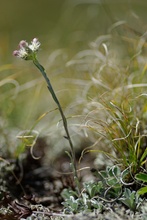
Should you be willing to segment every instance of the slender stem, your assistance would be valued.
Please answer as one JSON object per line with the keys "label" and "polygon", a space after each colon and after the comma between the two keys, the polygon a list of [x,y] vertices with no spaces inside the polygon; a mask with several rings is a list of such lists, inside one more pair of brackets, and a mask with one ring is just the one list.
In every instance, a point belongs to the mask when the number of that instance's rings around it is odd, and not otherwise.
{"label": "slender stem", "polygon": [[[76,166],[76,162],[75,153],[73,145],[68,129],[67,121],[62,109],[62,108],[58,99],[56,95],[49,79],[45,71],[44,67],[40,64],[36,58],[32,60],[34,61],[33,62],[38,69],[39,69],[43,76],[47,84],[48,89],[50,92],[52,96],[52,97],[56,103],[58,107],[60,113],[63,121],[63,124],[66,134],[65,138],[69,141],[69,143],[71,151],[71,156],[73,167],[74,177],[77,179],[75,180],[77,183],[78,179],[78,176]],[[78,192],[80,191],[78,186]],[[80,184],[75,184],[78,185],[79,185]]]}

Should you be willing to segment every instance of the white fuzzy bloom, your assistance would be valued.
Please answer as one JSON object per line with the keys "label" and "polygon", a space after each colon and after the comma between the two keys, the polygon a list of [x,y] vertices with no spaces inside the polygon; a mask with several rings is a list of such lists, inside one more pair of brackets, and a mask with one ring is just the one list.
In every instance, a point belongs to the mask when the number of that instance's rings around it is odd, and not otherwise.
{"label": "white fuzzy bloom", "polygon": [[25,59],[28,57],[28,53],[25,48],[21,47],[19,50],[15,50],[13,53],[13,55],[20,58]]}
{"label": "white fuzzy bloom", "polygon": [[27,58],[28,57],[28,53],[25,48],[23,48],[23,47],[19,49],[19,57],[23,59]]}
{"label": "white fuzzy bloom", "polygon": [[21,40],[19,44],[19,50],[15,50],[13,53],[14,56],[21,58],[25,60],[32,60],[34,59],[39,48],[41,44],[38,40],[39,39],[35,38],[31,41],[31,44],[28,44],[28,42],[24,40]]}
{"label": "white fuzzy bloom", "polygon": [[39,39],[35,38],[31,41],[31,43],[28,47],[34,52],[38,51],[39,48],[41,44],[38,40]]}

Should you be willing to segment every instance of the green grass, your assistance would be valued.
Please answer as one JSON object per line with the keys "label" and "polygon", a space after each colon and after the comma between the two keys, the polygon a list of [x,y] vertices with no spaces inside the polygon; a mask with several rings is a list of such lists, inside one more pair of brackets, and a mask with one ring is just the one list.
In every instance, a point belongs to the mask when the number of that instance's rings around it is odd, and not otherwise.
{"label": "green grass", "polygon": [[[85,90],[85,97],[83,97],[85,104],[83,112],[87,112],[84,119],[83,128],[88,137],[93,137],[93,140],[97,141],[99,137],[102,137],[102,145],[109,145],[108,149],[113,150],[117,155],[117,159],[119,153],[124,166],[126,166],[134,162],[140,166],[145,159],[146,155],[141,157],[141,152],[145,150],[146,146],[142,149],[145,142],[146,130],[146,85],[147,87],[146,78],[146,63],[143,57],[146,50],[146,45],[143,45],[139,52],[137,50],[139,44],[142,39],[135,40],[134,53],[132,56],[128,54],[127,59],[120,57],[119,59],[118,51],[122,52],[122,46],[117,45],[117,51],[114,51],[112,47],[113,43],[111,38],[107,40],[103,37],[104,41],[100,45],[96,45],[88,51],[83,52],[83,57],[74,65],[80,65],[78,62],[85,64],[87,70],[91,77],[91,81]],[[132,39],[130,39],[131,45],[124,41],[124,47],[132,47]],[[100,49],[96,51],[99,46]],[[90,61],[88,64],[87,60]]]}

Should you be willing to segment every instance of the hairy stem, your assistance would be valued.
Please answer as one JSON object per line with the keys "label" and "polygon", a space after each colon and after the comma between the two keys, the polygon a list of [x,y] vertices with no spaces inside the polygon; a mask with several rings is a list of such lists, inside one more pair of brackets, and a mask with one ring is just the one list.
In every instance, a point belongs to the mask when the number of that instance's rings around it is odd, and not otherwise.
{"label": "hairy stem", "polygon": [[76,166],[76,162],[75,153],[73,145],[69,132],[66,118],[63,112],[62,108],[58,99],[56,95],[49,79],[45,71],[44,67],[40,64],[36,58],[33,61],[33,62],[38,69],[39,69],[43,76],[47,84],[48,90],[49,90],[51,94],[53,99],[57,105],[63,121],[63,125],[65,130],[66,135],[65,137],[68,141],[70,146],[71,154],[70,159],[71,157],[71,162],[73,166],[73,170],[75,182],[77,187],[78,193],[80,193],[78,177]]}

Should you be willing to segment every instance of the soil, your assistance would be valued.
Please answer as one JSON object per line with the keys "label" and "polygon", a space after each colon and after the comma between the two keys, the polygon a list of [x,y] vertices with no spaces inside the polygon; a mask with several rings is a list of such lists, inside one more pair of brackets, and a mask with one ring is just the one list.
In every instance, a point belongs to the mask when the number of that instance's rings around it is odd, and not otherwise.
{"label": "soil", "polygon": [[[27,220],[56,219],[54,220],[65,219],[71,220],[83,219],[87,220],[92,219],[103,219],[107,220],[116,219],[121,220],[140,219],[147,220],[147,203],[144,204],[144,209],[142,212],[134,213],[121,204],[115,203],[111,203],[105,204],[105,207],[101,213],[96,212],[87,214],[82,213],[74,215],[67,215],[63,213],[63,208],[62,204],[63,200],[61,196],[61,193],[64,188],[69,188],[74,189],[74,184],[72,173],[64,174],[63,167],[69,165],[69,159],[63,155],[62,155],[54,161],[54,166],[50,164],[47,166],[44,165],[44,152],[39,153],[40,159],[33,159],[31,155],[29,149],[28,151],[23,159],[10,160],[9,158],[5,158],[12,165],[8,167],[14,167],[13,171],[9,168],[3,176],[1,193],[0,210],[0,219],[8,220],[29,219]],[[93,168],[93,158],[89,155],[87,158],[85,157],[84,161],[81,165],[81,167],[89,167]],[[91,179],[90,170],[85,170],[81,176],[81,182],[85,177]],[[5,170],[1,170],[1,172]]]}
{"label": "soil", "polygon": [[[14,220],[24,218],[24,219],[31,215],[34,211],[43,212],[47,212],[47,217],[54,215],[50,213],[58,214],[62,212],[63,208],[62,204],[63,200],[61,196],[62,190],[69,187],[74,190],[74,185],[73,176],[71,172],[69,172],[70,168],[69,167],[70,162],[68,156],[64,154],[55,160],[53,164],[44,165],[45,152],[46,144],[44,140],[40,138],[37,142],[36,146],[34,147],[35,151],[35,157],[39,158],[41,159],[37,159],[33,158],[31,154],[29,149],[18,159],[4,158],[9,163],[1,166],[1,171],[3,174],[0,181],[2,185],[1,189],[0,214],[0,219],[10,220]],[[45,146],[42,148],[40,150],[40,146]],[[68,169],[68,173],[64,172]]]}

